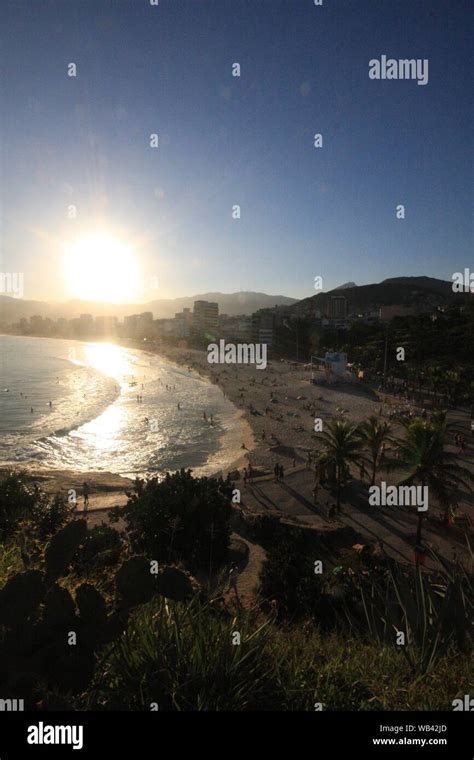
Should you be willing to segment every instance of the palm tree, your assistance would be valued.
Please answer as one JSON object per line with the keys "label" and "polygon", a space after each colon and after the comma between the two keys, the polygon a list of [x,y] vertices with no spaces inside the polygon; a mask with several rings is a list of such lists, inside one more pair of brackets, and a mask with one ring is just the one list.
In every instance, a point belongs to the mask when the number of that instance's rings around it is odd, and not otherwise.
{"label": "palm tree", "polygon": [[337,509],[340,510],[340,495],[343,476],[347,470],[349,464],[359,464],[361,460],[361,442],[358,433],[358,426],[345,420],[332,420],[325,425],[325,430],[319,434],[320,438],[326,451],[327,462],[335,465],[336,471],[337,501]]}
{"label": "palm tree", "polygon": [[368,451],[368,455],[367,459],[371,469],[371,485],[374,485],[376,476],[377,470],[384,458],[384,444],[394,441],[391,435],[391,428],[388,422],[378,420],[376,417],[372,416],[361,424],[359,428],[359,432],[363,445]]}
{"label": "palm tree", "polygon": [[458,402],[458,398],[460,390],[461,384],[461,377],[459,371],[455,369],[453,369],[446,371],[445,376],[445,390],[449,400],[449,403],[453,403],[455,407]]}
{"label": "palm tree", "polygon": [[[445,421],[424,420],[420,418],[403,422],[407,436],[399,442],[399,467],[410,473],[399,485],[410,485],[419,484],[428,486],[429,492],[435,496],[448,509],[453,502],[453,493],[462,485],[469,488],[469,482],[473,480],[473,476],[468,469],[459,464],[456,453],[446,451],[446,434],[447,426]],[[419,511],[416,539],[417,546],[421,544],[423,513]]]}

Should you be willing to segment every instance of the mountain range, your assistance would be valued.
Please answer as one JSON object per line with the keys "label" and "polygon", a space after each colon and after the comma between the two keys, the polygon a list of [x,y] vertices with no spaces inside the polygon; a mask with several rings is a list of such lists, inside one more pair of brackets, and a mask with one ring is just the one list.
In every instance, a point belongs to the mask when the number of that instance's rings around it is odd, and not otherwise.
{"label": "mountain range", "polygon": [[64,318],[77,318],[80,314],[89,313],[95,316],[116,316],[121,319],[128,315],[151,311],[155,318],[170,318],[185,308],[193,309],[194,300],[205,300],[219,303],[219,313],[231,316],[252,314],[259,309],[277,306],[289,306],[296,303],[296,299],[280,295],[270,295],[263,293],[242,291],[228,294],[217,292],[209,292],[194,296],[171,299],[162,299],[140,304],[113,304],[75,300],[59,303],[20,299],[4,295],[0,295],[0,322],[11,323],[36,315],[53,319]]}

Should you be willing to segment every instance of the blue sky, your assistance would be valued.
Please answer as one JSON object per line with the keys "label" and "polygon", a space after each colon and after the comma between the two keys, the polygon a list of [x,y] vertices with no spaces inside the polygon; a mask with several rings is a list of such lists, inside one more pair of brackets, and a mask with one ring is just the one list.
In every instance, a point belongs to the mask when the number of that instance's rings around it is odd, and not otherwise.
{"label": "blue sky", "polygon": [[[101,229],[134,246],[142,274],[141,300],[211,291],[253,290],[304,297],[313,293],[314,276],[322,276],[325,290],[351,279],[360,284],[395,276],[420,274],[450,279],[452,273],[472,264],[472,104],[469,87],[472,40],[467,0],[325,0],[321,8],[311,0],[161,0],[156,8],[146,0],[3,0],[1,104],[5,118],[1,138],[2,196],[1,271],[24,271],[26,298],[66,299],[61,273],[61,244]],[[368,76],[368,60],[381,57],[429,59],[429,84],[420,87],[415,81],[373,81]],[[313,148],[313,134],[323,133],[323,149]],[[159,149],[149,148],[149,134],[159,134]],[[78,218],[67,219],[67,206],[77,204]],[[405,204],[406,219],[396,219],[396,204]],[[241,205],[241,220],[232,220],[232,204]],[[69,62],[77,64],[77,78],[66,76]],[[241,78],[232,77],[232,63],[241,63]]]}

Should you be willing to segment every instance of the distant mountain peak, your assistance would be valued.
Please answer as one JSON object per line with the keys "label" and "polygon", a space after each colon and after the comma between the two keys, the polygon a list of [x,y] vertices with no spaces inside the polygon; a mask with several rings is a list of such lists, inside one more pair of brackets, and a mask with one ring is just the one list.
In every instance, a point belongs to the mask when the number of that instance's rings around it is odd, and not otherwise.
{"label": "distant mountain peak", "polygon": [[348,289],[356,287],[358,287],[356,283],[351,281],[344,283],[333,289],[336,290],[341,290]]}

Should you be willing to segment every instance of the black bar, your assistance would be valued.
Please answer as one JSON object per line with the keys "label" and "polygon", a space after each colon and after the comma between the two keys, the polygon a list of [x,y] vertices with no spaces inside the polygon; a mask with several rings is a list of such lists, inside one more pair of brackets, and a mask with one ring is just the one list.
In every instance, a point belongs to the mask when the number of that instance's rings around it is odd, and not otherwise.
{"label": "black bar", "polygon": [[[310,759],[373,757],[448,758],[452,760],[473,760],[474,723],[469,712],[311,712],[306,713],[286,712],[221,713],[201,712],[188,713],[168,712],[127,713],[121,712],[46,712],[2,713],[0,717],[0,760],[18,760],[25,757],[97,757],[99,753],[107,760],[173,757],[182,757],[184,752],[194,758],[198,753],[238,758],[255,756],[256,751],[281,755],[284,746],[288,746],[292,755],[299,758],[307,754]],[[32,744],[27,741],[28,736],[48,740],[52,734],[50,726],[76,727],[76,733],[64,736],[79,745],[81,737],[78,728],[82,727],[82,745],[75,750],[71,744]],[[41,735],[31,728],[43,726]],[[53,737],[61,740],[61,734]]]}

